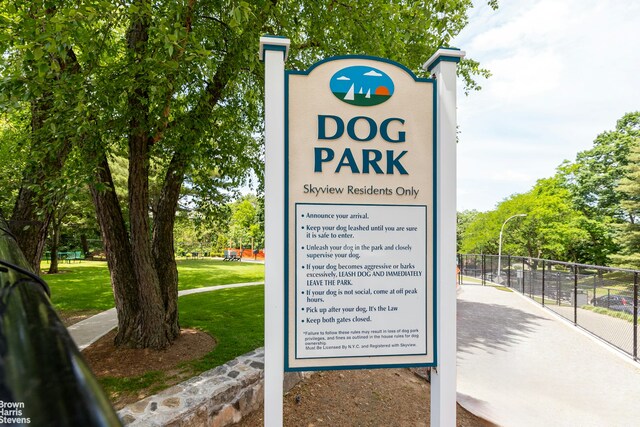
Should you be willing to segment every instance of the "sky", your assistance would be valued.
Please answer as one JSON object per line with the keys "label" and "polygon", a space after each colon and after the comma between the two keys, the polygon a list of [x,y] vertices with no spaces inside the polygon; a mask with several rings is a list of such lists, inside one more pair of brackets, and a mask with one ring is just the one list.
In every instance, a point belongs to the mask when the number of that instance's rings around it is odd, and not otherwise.
{"label": "sky", "polygon": [[490,210],[511,194],[528,192],[539,179],[553,176],[558,166],[565,160],[574,161],[577,153],[591,148],[597,134],[615,129],[616,121],[626,113],[640,110],[640,0],[500,0],[500,8],[495,12],[483,1],[474,0],[475,7],[470,11],[468,26],[452,41],[452,46],[462,49],[468,57],[478,61],[493,74],[489,79],[477,79],[483,90],[465,95],[459,82],[458,109],[458,123],[459,127],[457,201],[458,211],[473,209],[484,211]]}

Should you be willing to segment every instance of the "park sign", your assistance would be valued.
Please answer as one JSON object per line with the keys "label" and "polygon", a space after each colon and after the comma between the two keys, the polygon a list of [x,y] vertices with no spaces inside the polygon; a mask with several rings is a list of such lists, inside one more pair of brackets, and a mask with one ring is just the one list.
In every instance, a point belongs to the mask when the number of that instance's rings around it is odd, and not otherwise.
{"label": "park sign", "polygon": [[417,78],[408,68],[386,59],[362,56],[343,56],[320,61],[305,71],[286,71],[284,86],[284,152],[285,184],[284,195],[285,371],[408,366],[436,366],[435,332],[436,188],[435,118],[436,90],[434,80]]}

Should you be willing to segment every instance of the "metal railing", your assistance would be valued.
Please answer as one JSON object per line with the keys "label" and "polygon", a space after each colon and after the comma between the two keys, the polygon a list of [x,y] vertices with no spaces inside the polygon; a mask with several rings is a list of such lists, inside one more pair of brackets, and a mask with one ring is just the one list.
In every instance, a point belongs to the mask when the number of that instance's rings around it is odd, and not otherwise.
{"label": "metal railing", "polygon": [[638,357],[638,288],[640,271],[581,264],[534,258],[503,255],[500,260],[501,271],[498,271],[498,255],[459,254],[458,259],[460,275],[475,278],[484,285],[489,282],[510,288],[525,295],[625,353],[637,361]]}
{"label": "metal railing", "polygon": [[0,392],[1,412],[0,424],[42,426],[121,426],[120,422],[113,408],[53,308],[49,299],[49,289],[46,283],[33,273],[6,224],[0,216]]}

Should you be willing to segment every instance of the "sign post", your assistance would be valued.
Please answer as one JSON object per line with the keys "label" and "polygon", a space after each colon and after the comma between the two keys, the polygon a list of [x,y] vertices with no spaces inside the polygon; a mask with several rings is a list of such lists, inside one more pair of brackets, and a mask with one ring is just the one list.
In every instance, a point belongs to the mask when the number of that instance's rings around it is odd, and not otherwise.
{"label": "sign post", "polygon": [[265,247],[265,346],[264,426],[272,427],[283,426],[283,386],[284,336],[284,268],[281,256],[284,252],[284,139],[285,134],[284,111],[284,62],[288,53],[289,40],[281,37],[260,37],[260,56],[265,65],[265,228],[266,232]]}
{"label": "sign post", "polygon": [[465,54],[459,50],[441,49],[424,66],[434,73],[434,79],[417,78],[408,68],[387,59],[352,55],[322,60],[304,71],[283,71],[290,40],[271,36],[261,38],[260,54],[265,64],[265,133],[266,155],[265,188],[266,265],[265,278],[265,426],[282,426],[282,383],[284,371],[423,366],[437,368],[432,385],[432,425],[455,426],[456,362],[455,255],[456,195],[455,142],[456,131],[455,64]]}
{"label": "sign post", "polygon": [[437,160],[440,177],[438,181],[438,263],[438,277],[437,302],[438,322],[437,337],[440,360],[437,369],[431,373],[431,425],[444,427],[456,425],[456,381],[457,377],[456,360],[456,263],[456,131],[457,127],[456,104],[456,72],[457,64],[466,53],[457,49],[440,48],[422,67],[433,74],[437,83]]}

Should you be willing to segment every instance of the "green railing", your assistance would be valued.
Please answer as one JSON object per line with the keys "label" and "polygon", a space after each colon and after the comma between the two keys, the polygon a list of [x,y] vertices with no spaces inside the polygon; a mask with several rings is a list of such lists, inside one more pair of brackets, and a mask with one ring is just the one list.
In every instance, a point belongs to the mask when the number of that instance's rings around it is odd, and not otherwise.
{"label": "green railing", "polygon": [[32,272],[3,218],[0,217],[0,401],[2,405],[0,424],[39,426],[117,426],[121,424],[113,408],[51,305],[47,284]]}

